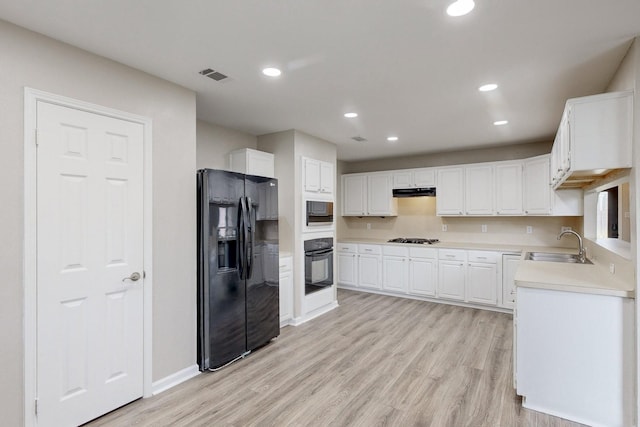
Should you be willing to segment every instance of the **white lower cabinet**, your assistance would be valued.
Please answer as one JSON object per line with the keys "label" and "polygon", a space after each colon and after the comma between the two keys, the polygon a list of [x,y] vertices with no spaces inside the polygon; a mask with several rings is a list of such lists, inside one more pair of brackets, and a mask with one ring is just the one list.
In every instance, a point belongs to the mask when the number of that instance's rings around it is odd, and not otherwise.
{"label": "white lower cabinet", "polygon": [[498,271],[497,265],[500,254],[494,252],[484,251],[468,251],[467,279],[466,284],[466,297],[468,302],[489,305],[496,305],[497,303]]}
{"label": "white lower cabinet", "polygon": [[634,299],[626,298],[524,287],[518,287],[516,306],[515,365],[517,394],[523,397],[523,407],[550,414],[588,425],[601,426],[634,426],[634,331]]}
{"label": "white lower cabinet", "polygon": [[358,271],[357,244],[345,244],[341,243],[337,245],[337,283],[342,285],[356,287],[358,284]]}
{"label": "white lower cabinet", "polygon": [[358,286],[362,288],[376,289],[377,290],[381,289],[382,262],[381,247],[380,245],[362,245],[358,244]]}
{"label": "white lower cabinet", "polygon": [[404,247],[387,245],[383,246],[382,287],[384,290],[402,293],[406,293],[408,285],[408,248]]}
{"label": "white lower cabinet", "polygon": [[432,297],[436,296],[437,279],[437,250],[434,248],[409,248],[409,267],[408,292],[414,295]]}
{"label": "white lower cabinet", "polygon": [[434,247],[416,246],[358,244],[354,243],[337,243],[337,284],[342,287],[421,297],[432,299],[443,299],[467,303],[478,306],[491,306],[509,309],[513,307],[506,299],[507,292],[511,297],[511,288],[503,290],[503,276],[499,273],[506,268],[512,284],[519,255],[510,255],[514,260],[502,267],[502,252],[458,249],[438,249]]}
{"label": "white lower cabinet", "polygon": [[465,297],[466,271],[466,251],[462,250],[454,250],[446,249],[444,250],[439,250],[438,273],[438,297],[440,298],[464,301]]}
{"label": "white lower cabinet", "polygon": [[281,327],[289,324],[289,322],[293,317],[293,282],[292,257],[281,257],[279,261],[279,291],[280,323]]}
{"label": "white lower cabinet", "polygon": [[509,254],[503,254],[502,259],[502,301],[501,306],[505,308],[513,309],[515,301],[515,285],[514,280],[517,267],[520,261],[521,255]]}

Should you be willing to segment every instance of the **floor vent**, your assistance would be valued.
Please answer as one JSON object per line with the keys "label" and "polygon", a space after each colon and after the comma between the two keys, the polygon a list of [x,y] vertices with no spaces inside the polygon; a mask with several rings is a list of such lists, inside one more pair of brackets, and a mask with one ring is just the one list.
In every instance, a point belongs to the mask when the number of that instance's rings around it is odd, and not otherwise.
{"label": "floor vent", "polygon": [[208,68],[199,72],[200,74],[210,78],[216,81],[220,81],[225,79],[229,77],[228,76],[224,74],[214,70],[210,68]]}
{"label": "floor vent", "polygon": [[363,137],[359,136],[355,136],[350,139],[352,139],[359,142],[363,142],[367,141],[367,139]]}

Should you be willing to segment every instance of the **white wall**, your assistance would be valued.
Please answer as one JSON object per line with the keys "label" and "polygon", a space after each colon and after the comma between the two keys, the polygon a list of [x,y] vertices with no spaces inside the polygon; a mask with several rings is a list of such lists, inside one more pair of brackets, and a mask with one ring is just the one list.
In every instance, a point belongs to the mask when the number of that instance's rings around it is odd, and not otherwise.
{"label": "white wall", "polygon": [[195,94],[184,88],[5,22],[0,20],[0,56],[2,60],[0,84],[0,135],[3,151],[0,161],[0,196],[3,207],[0,211],[0,224],[2,240],[0,247],[0,270],[4,276],[0,288],[0,385],[0,411],[3,425],[18,426],[23,425],[23,305],[23,183],[24,165],[23,144],[24,86],[29,87],[149,117],[153,120],[153,254],[154,258],[153,285],[153,381],[157,380],[194,364],[196,360],[195,223],[196,113]]}
{"label": "white wall", "polygon": [[200,120],[198,120],[196,126],[197,147],[196,160],[196,165],[198,169],[206,168],[217,169],[228,169],[228,153],[237,149],[246,148],[257,149],[257,136],[251,135]]}
{"label": "white wall", "polygon": [[294,143],[295,131],[290,130],[286,131],[258,136],[258,149],[264,151],[274,154],[275,172],[275,176],[278,180],[279,242],[279,248],[280,252],[284,252],[293,253],[294,249],[295,229],[296,220],[295,215],[295,170],[292,166],[294,162]]}
{"label": "white wall", "polygon": [[[637,273],[640,269],[640,260],[638,248],[638,231],[640,227],[640,111],[640,37],[636,37],[634,41],[609,85],[606,91],[634,90],[634,113],[633,146],[633,166],[630,176],[630,213],[631,217],[630,232],[632,262],[636,273],[636,295],[640,287],[640,279]],[[638,388],[640,381],[640,315],[640,302],[636,296],[636,322],[635,328],[636,344],[636,420],[640,415],[640,392]]]}

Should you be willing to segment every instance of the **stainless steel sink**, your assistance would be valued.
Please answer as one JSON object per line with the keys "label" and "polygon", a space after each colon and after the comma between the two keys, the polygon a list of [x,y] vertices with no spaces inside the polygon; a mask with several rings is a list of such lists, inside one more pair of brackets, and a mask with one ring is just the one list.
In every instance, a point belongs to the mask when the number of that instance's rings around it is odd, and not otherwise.
{"label": "stainless steel sink", "polygon": [[[525,256],[525,260],[538,261],[552,262],[573,263],[580,264],[579,256],[576,254],[558,253],[536,252],[527,252]],[[592,264],[591,260],[585,259],[584,264]]]}

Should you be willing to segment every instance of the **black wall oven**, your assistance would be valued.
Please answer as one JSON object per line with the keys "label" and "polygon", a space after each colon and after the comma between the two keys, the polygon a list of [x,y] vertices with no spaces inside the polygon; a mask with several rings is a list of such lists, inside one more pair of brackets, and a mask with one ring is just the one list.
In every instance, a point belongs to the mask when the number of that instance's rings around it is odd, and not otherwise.
{"label": "black wall oven", "polygon": [[323,225],[330,225],[334,223],[333,202],[327,201],[314,201],[308,200],[306,203],[306,226]]}
{"label": "black wall oven", "polygon": [[305,259],[305,294],[307,295],[333,285],[333,238],[317,238],[304,241]]}

